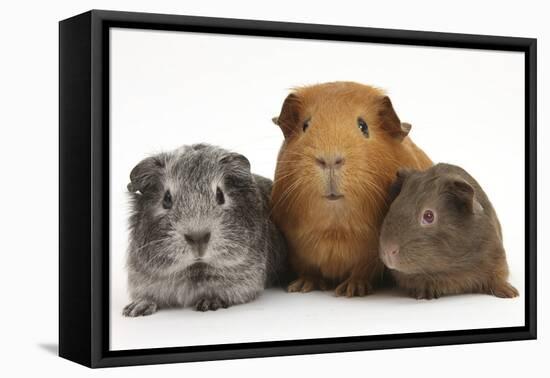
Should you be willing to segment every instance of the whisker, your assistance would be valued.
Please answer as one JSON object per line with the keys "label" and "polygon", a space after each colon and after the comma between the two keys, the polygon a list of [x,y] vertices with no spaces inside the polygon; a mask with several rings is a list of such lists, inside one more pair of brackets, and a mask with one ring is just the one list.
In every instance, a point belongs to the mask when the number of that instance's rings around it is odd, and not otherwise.
{"label": "whisker", "polygon": [[147,243],[146,243],[138,248],[133,250],[133,252],[137,252],[149,246],[154,244],[163,242],[171,239],[170,235],[169,237],[164,238],[151,241]]}

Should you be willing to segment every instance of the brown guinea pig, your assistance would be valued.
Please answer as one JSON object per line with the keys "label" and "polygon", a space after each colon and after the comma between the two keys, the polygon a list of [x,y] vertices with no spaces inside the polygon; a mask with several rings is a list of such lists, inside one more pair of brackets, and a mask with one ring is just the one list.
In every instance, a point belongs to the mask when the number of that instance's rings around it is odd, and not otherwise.
{"label": "brown guinea pig", "polygon": [[381,224],[388,207],[387,193],[398,167],[423,169],[432,165],[430,159],[408,137],[411,126],[400,122],[389,98],[379,89],[352,82],[334,82],[297,88],[285,99],[279,116],[272,120],[281,128],[285,138],[278,157],[272,194],[272,218],[283,232],[290,247],[289,258],[292,267],[298,278],[287,287],[290,292],[306,292],[318,288],[323,290],[335,288],[336,295],[361,296],[368,294],[380,279],[384,268],[378,256],[378,238]]}
{"label": "brown guinea pig", "polygon": [[476,181],[464,169],[448,164],[438,164],[425,171],[399,170],[390,191],[394,200],[383,223],[380,239],[380,255],[386,266],[390,268],[397,285],[407,290],[410,295],[418,299],[431,299],[447,294],[474,293],[484,293],[507,298],[518,296],[518,291],[507,282],[508,268],[502,241],[501,227],[494,209],[485,193]]}

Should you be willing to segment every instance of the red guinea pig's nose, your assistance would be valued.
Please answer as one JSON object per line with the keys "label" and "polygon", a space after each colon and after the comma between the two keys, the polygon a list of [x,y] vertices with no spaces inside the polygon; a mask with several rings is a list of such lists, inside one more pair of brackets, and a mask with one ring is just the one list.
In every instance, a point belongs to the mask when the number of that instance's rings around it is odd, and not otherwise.
{"label": "red guinea pig's nose", "polygon": [[315,159],[317,164],[323,169],[339,169],[343,165],[345,161],[343,157],[339,155],[335,155],[337,156],[319,156]]}

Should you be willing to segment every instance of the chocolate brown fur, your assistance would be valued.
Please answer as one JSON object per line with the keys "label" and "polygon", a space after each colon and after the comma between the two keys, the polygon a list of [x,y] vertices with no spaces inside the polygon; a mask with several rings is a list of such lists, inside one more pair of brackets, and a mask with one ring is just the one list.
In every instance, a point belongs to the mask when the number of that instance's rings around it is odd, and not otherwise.
{"label": "chocolate brown fur", "polygon": [[[507,282],[508,268],[502,241],[501,227],[494,209],[485,193],[474,178],[461,168],[447,164],[438,164],[423,172],[408,170],[400,170],[391,188],[391,196],[395,198],[382,225],[380,241],[380,257],[389,268],[398,286],[407,290],[410,295],[418,299],[430,299],[449,294],[472,293],[484,293],[507,298],[518,296],[518,291]],[[427,223],[423,218],[426,210],[431,210],[434,215],[433,223]]]}

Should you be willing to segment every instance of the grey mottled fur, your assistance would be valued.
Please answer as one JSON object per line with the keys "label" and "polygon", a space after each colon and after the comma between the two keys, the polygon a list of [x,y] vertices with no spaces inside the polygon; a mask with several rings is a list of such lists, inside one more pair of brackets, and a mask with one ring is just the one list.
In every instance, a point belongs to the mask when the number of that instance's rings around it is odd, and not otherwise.
{"label": "grey mottled fur", "polygon": [[[132,302],[124,308],[123,314],[127,316],[149,315],[163,307],[191,306],[200,311],[212,310],[251,301],[268,285],[276,284],[286,271],[286,246],[282,236],[270,219],[270,206],[271,180],[251,174],[249,161],[243,156],[214,146],[199,144],[181,148],[144,159],[132,170],[128,187],[131,196],[132,212],[130,219],[130,240],[127,261],[129,291]],[[210,238],[203,249],[187,242],[184,234],[210,231]],[[163,208],[163,199],[168,189],[172,197],[172,208]],[[225,202],[221,206],[216,200],[217,187],[223,192]]]}

